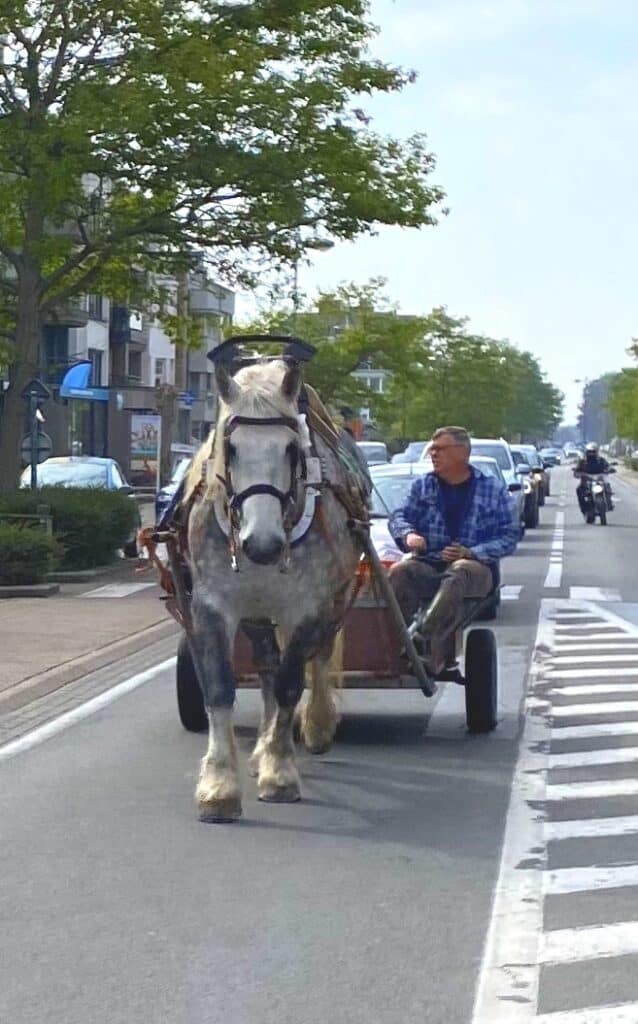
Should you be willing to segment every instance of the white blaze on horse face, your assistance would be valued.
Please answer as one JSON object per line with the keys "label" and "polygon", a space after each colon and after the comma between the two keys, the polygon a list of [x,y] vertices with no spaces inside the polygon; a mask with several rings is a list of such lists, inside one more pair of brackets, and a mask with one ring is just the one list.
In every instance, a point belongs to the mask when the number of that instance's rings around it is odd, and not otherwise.
{"label": "white blaze on horse face", "polygon": [[[290,430],[281,426],[251,428],[247,425],[236,428],[232,435],[232,452],[230,467],[233,491],[238,495],[253,486],[266,484],[271,486],[284,495],[291,487],[291,462],[289,446],[294,439]],[[283,523],[283,512],[281,502],[273,494],[255,494],[244,499],[241,506],[239,538],[242,549],[251,560],[264,564],[276,562],[281,555],[286,539]]]}

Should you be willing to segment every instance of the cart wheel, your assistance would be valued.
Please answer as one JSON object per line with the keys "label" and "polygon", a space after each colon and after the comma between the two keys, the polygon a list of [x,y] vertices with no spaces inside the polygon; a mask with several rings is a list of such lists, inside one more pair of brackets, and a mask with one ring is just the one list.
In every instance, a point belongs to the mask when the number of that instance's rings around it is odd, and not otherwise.
{"label": "cart wheel", "polygon": [[487,733],[497,726],[497,698],[498,684],[497,649],[494,635],[490,629],[472,629],[467,636],[465,650],[465,694],[467,730],[472,733]]}
{"label": "cart wheel", "polygon": [[179,643],[177,654],[177,698],[179,717],[184,728],[190,732],[202,732],[208,728],[208,719],[205,709],[203,697],[196,673],[187,639],[183,634]]}

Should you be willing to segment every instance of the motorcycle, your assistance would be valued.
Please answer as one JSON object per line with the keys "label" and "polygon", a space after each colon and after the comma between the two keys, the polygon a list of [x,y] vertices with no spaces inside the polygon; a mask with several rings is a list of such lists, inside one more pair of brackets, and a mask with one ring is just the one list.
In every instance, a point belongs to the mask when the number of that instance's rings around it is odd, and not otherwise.
{"label": "motorcycle", "polygon": [[583,491],[581,496],[583,516],[588,524],[594,524],[598,515],[601,525],[607,525],[607,514],[613,507],[611,500],[611,489],[603,474],[594,475],[582,474]]}

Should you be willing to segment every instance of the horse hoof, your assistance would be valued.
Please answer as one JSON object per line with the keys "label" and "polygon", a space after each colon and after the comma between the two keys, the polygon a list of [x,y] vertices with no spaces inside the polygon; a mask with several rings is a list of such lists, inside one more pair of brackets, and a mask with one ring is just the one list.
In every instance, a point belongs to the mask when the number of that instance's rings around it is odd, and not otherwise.
{"label": "horse hoof", "polygon": [[318,739],[312,742],[308,740],[305,741],[305,746],[310,753],[314,755],[322,755],[327,753],[331,748],[333,744],[332,738],[321,740]]}
{"label": "horse hoof", "polygon": [[281,786],[277,786],[273,783],[259,785],[258,792],[258,799],[263,802],[282,803],[289,803],[298,802],[301,798],[299,786],[295,783],[292,783]]}
{"label": "horse hoof", "polygon": [[229,797],[229,798],[203,802],[198,803],[198,808],[199,820],[204,823],[230,823],[240,818],[242,813],[242,809],[241,800],[236,797]]}

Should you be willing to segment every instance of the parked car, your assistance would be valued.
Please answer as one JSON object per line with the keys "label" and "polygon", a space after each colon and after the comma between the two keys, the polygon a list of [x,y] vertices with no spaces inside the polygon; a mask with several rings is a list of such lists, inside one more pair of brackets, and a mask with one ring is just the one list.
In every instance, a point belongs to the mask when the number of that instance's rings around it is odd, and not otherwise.
{"label": "parked car", "polygon": [[[134,502],[137,512],[135,529],[128,539],[124,547],[125,557],[137,557],[138,552],[137,539],[137,532],[141,525],[141,514],[132,487],[127,482],[117,460],[91,456],[55,456],[47,459],[37,466],[37,487],[56,486],[68,488],[94,488],[121,492],[129,495]],[[31,470],[28,466],[21,475],[20,488],[29,488],[31,480]]]}
{"label": "parked car", "polygon": [[424,449],[429,442],[423,441],[414,441],[409,443],[405,450],[392,456],[391,461],[392,464],[399,463],[410,463],[419,460],[424,453]]}
{"label": "parked car", "polygon": [[513,453],[517,451],[524,455],[531,467],[532,472],[532,476],[538,483],[538,490],[539,506],[542,507],[545,503],[545,499],[550,496],[551,481],[549,468],[545,466],[539,451],[532,445],[511,445]]}
{"label": "parked car", "polygon": [[505,480],[506,485],[512,496],[513,513],[520,524],[522,533],[526,527],[525,515],[525,505],[526,495],[531,492],[532,484],[526,477],[529,473],[529,467],[525,470],[520,467],[516,467],[509,444],[504,439],[486,438],[472,438],[471,450],[473,455],[492,458],[496,460]]}
{"label": "parked car", "polygon": [[158,524],[172,500],[192,461],[192,456],[184,456],[179,459],[176,465],[170,480],[166,485],[157,492],[155,503],[155,522]]}
{"label": "parked car", "polygon": [[561,464],[563,455],[562,450],[554,447],[547,447],[540,450],[540,454],[546,467],[553,467]]}
{"label": "parked car", "polygon": [[526,528],[536,528],[539,522],[540,494],[542,490],[542,485],[538,476],[533,473],[529,453],[521,451],[517,446],[510,446],[517,471],[522,473],[524,471],[531,487],[527,490],[523,483],[524,501],[524,516]]}
{"label": "parked car", "polygon": [[388,452],[386,444],[382,442],[372,441],[358,441],[357,446],[361,451],[368,465],[375,465],[384,463],[388,463]]}

